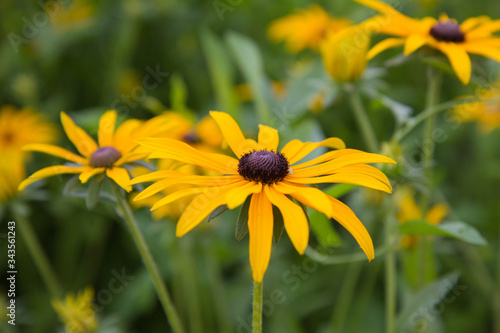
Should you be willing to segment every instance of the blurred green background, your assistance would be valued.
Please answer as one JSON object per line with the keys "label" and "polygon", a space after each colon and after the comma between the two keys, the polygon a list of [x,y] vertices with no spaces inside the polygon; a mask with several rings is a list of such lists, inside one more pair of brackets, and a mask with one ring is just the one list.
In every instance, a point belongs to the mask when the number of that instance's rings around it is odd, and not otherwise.
{"label": "blurred green background", "polygon": [[[0,4],[0,105],[30,106],[43,113],[59,127],[59,111],[68,111],[78,124],[95,135],[98,116],[108,109],[118,109],[121,118],[147,118],[162,110],[169,109],[200,117],[234,102],[248,133],[256,133],[258,121],[254,104],[223,100],[217,87],[217,80],[227,80],[234,86],[248,81],[228,36],[244,36],[254,41],[260,51],[266,82],[296,79],[296,84],[310,84],[307,75],[297,78],[292,69],[302,63],[315,64],[309,75],[323,86],[326,79],[317,55],[307,51],[297,55],[288,53],[283,46],[267,40],[266,31],[271,21],[308,6],[310,1],[213,0],[75,1],[44,2],[3,0]],[[457,124],[440,117],[438,126],[445,131],[445,139],[437,145],[435,180],[440,199],[452,207],[452,219],[465,221],[476,228],[489,243],[485,246],[477,246],[441,237],[433,244],[438,276],[449,296],[428,297],[412,311],[420,314],[419,326],[403,332],[499,332],[493,321],[500,313],[494,304],[500,282],[500,191],[500,130],[483,136],[473,124]],[[30,202],[31,222],[66,291],[76,292],[91,284],[96,290],[100,332],[168,332],[169,328],[130,236],[110,204],[105,202],[88,212],[82,199],[62,196],[61,189],[68,177],[53,177],[44,187],[46,201]],[[138,212],[141,227],[167,281],[188,332],[250,332],[251,296],[251,274],[248,262],[248,237],[238,243],[233,237],[237,212],[229,212],[180,239],[175,238],[175,221],[153,221],[145,208]],[[325,266],[295,252],[286,235],[274,246],[270,265],[265,278],[264,332],[384,332],[384,256],[377,257],[369,264],[365,261]],[[342,97],[319,114],[311,115],[303,101],[297,108],[293,96],[278,104],[267,104],[274,112],[290,117],[271,125],[283,130],[284,137],[315,140],[325,136],[340,136],[350,148],[365,149],[349,109]],[[50,305],[50,296],[19,237],[17,243],[18,282],[17,325],[0,324],[5,332],[62,332],[64,328]],[[418,111],[425,109],[425,64],[414,60],[386,69],[380,89],[385,95]],[[445,12],[461,21],[467,17],[485,15],[500,17],[500,1],[409,1],[391,2],[401,11],[413,17],[432,16]],[[370,230],[376,249],[383,245],[383,230],[379,209],[367,202],[367,191],[358,189],[342,197]],[[396,126],[392,112],[376,98],[366,98],[365,103],[380,140],[389,140]],[[318,1],[332,15],[349,17],[358,23],[374,13],[350,0]],[[345,254],[361,252],[350,235],[336,224],[332,223],[342,241],[324,245],[312,236],[310,246],[327,255]],[[400,315],[415,292],[408,284],[401,254],[398,265],[398,307]],[[450,76],[445,76],[441,100],[445,101],[473,92]],[[417,130],[405,140],[404,154],[410,156],[422,148]],[[484,80],[494,82],[499,65],[488,63],[477,70]],[[51,158],[38,153],[28,166],[29,173],[54,162]],[[108,292],[111,279],[124,272],[129,278],[117,292]],[[152,71],[158,72],[158,85],[144,90],[143,78]],[[391,175],[395,185],[419,181],[403,172]],[[0,292],[5,297],[6,260],[2,259]],[[384,66],[383,61],[400,52],[395,50],[373,60],[372,66]],[[202,43],[212,36],[222,54],[212,51]],[[0,235],[5,235],[7,222],[12,216],[3,214]],[[6,256],[6,241],[1,238],[0,255]],[[62,147],[70,145],[61,130],[60,140]],[[212,66],[213,57],[220,59],[218,65]]]}

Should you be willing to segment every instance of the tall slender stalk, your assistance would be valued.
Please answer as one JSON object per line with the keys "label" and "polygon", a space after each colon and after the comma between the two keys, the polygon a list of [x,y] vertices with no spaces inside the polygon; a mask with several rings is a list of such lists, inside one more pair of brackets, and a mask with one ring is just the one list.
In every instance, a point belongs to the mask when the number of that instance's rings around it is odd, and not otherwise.
{"label": "tall slender stalk", "polygon": [[263,287],[262,282],[258,282],[254,281],[253,288],[253,310],[252,329],[252,333],[262,333],[262,316],[263,294]]}
{"label": "tall slender stalk", "polygon": [[43,249],[38,240],[29,220],[25,215],[14,208],[14,215],[17,227],[19,227],[21,237],[24,241],[31,257],[50,293],[52,298],[62,298],[63,293],[55,273]]}
{"label": "tall slender stalk", "polygon": [[359,127],[367,148],[373,153],[379,152],[379,143],[374,130],[364,107],[358,90],[356,86],[350,85],[347,90],[349,96],[349,100]]}
{"label": "tall slender stalk", "polygon": [[[390,249],[385,256],[385,289],[386,323],[386,333],[395,333],[396,307],[396,254],[394,249]],[[394,207],[394,196],[388,202],[389,207],[386,210],[384,222],[384,231],[386,244],[392,244],[394,241],[394,226],[392,217],[394,213],[393,211]]]}
{"label": "tall slender stalk", "polygon": [[122,194],[120,188],[112,182],[110,183],[117,201],[118,207],[122,213],[127,226],[131,234],[143,261],[151,277],[158,296],[168,320],[174,333],[183,333],[184,329],[177,312],[172,302],[154,259],[151,254],[147,244],[138,226],[128,202]]}

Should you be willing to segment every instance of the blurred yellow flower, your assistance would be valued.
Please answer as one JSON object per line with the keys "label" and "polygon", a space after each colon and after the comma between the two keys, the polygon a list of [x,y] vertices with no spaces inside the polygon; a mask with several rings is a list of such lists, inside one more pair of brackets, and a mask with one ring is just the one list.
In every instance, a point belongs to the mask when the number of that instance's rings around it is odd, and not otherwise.
{"label": "blurred yellow flower", "polygon": [[18,192],[18,187],[22,180],[26,177],[26,173],[23,159],[21,154],[17,153],[2,152],[0,155],[0,203],[5,202],[12,198],[16,196]]}
{"label": "blurred yellow flower", "polygon": [[53,125],[45,121],[41,114],[36,113],[32,108],[24,108],[19,110],[13,106],[7,105],[0,108],[0,153],[11,152],[18,152],[23,155],[26,155],[21,150],[24,145],[35,143],[48,143],[54,141],[56,135],[56,131]]}
{"label": "blurred yellow flower", "polygon": [[323,62],[327,71],[331,77],[340,82],[353,82],[359,79],[366,68],[367,62],[367,54],[370,43],[370,35],[364,32],[356,26],[345,29],[337,33],[329,33],[326,39],[321,43],[320,48]]}
{"label": "blurred yellow flower", "polygon": [[52,299],[52,305],[64,324],[67,332],[74,333],[88,333],[93,332],[97,329],[98,321],[92,304],[94,296],[94,292],[91,287],[87,287],[76,295],[72,293],[67,295],[64,301],[57,299]]}
{"label": "blurred yellow flower", "polygon": [[19,191],[36,180],[60,174],[80,174],[79,178],[82,183],[86,183],[93,176],[104,173],[110,178],[127,191],[131,190],[129,173],[123,166],[128,163],[147,157],[135,141],[142,137],[160,136],[178,125],[167,115],[158,116],[145,122],[135,119],[127,120],[115,130],[117,111],[111,110],[103,114],[99,121],[98,136],[98,144],[82,128],[78,127],[66,113],[61,112],[61,121],[67,136],[77,149],[81,155],[77,155],[70,151],[57,146],[45,144],[30,144],[24,147],[24,150],[41,152],[65,159],[74,163],[70,165],[55,165],[37,171],[19,185]]}
{"label": "blurred yellow flower", "polygon": [[426,17],[422,19],[414,19],[402,14],[387,4],[376,0],[354,0],[357,2],[382,13],[378,31],[398,38],[388,38],[377,44],[368,52],[369,60],[386,49],[404,45],[404,54],[408,55],[425,45],[435,48],[445,54],[457,76],[463,84],[469,84],[471,73],[471,61],[468,54],[478,54],[500,62],[500,38],[492,34],[500,30],[500,20],[492,20],[486,16],[469,18],[459,25],[456,21],[443,14],[438,20],[431,17]]}
{"label": "blurred yellow flower", "polygon": [[[250,85],[246,83],[236,85],[235,92],[240,102],[249,102],[253,100],[253,94]],[[286,88],[284,84],[280,82],[274,80],[270,82],[271,90],[272,94],[276,99],[281,100],[285,97],[286,93]]]}
{"label": "blurred yellow flower", "polygon": [[[403,190],[403,193],[399,199],[398,206],[399,212],[397,217],[400,223],[404,223],[415,220],[424,220],[429,223],[436,225],[443,221],[444,217],[447,215],[449,208],[446,204],[442,203],[432,206],[424,215],[422,211],[418,206],[411,192]],[[418,243],[418,236],[404,236],[402,242],[402,246],[406,248],[414,248]]]}
{"label": "blurred yellow flower", "polygon": [[[250,239],[250,260],[254,281],[261,282],[270,260],[274,218],[273,205],[277,207],[282,214],[285,228],[296,250],[302,255],[308,243],[309,235],[309,226],[304,212],[300,205],[293,202],[292,198],[325,214],[341,223],[356,239],[370,261],[375,256],[371,238],[364,226],[350,209],[340,201],[307,184],[332,183],[351,183],[384,191],[391,192],[392,188],[388,179],[382,172],[366,163],[396,163],[391,159],[384,156],[345,148],[344,142],[337,138],[330,138],[318,143],[291,141],[278,151],[279,139],[278,132],[270,127],[261,125],[257,140],[245,139],[237,123],[227,113],[211,111],[210,113],[219,126],[227,143],[238,159],[224,155],[199,151],[182,142],[170,139],[147,138],[139,140],[139,144],[152,150],[150,158],[171,158],[183,163],[196,165],[218,173],[220,176],[205,176],[188,174],[173,170],[163,170],[135,178],[133,184],[156,181],[137,196],[138,200],[152,196],[163,190],[182,185],[190,185],[186,188],[176,191],[156,202],[153,210],[187,196],[195,196],[183,213],[178,222],[176,234],[181,237],[201,223],[203,219],[219,206],[226,205],[230,209],[234,209],[243,204],[247,197],[251,196],[248,214],[248,224]],[[296,164],[315,149],[322,146],[338,149],[324,154],[309,161]]]}
{"label": "blurred yellow flower", "polygon": [[58,7],[53,11],[57,10],[54,15],[50,15],[51,20],[51,24],[57,29],[62,30],[68,30],[78,28],[83,28],[88,26],[93,23],[93,18],[95,14],[95,7],[90,1],[86,0],[73,0],[68,6],[62,5],[64,4],[55,1],[52,5]]}
{"label": "blurred yellow flower", "polygon": [[[490,89],[478,89],[477,96],[480,101],[475,102],[460,104],[454,107],[452,111],[454,118],[460,122],[469,122],[474,121],[478,122],[481,132],[486,133],[500,127],[500,82],[495,86],[491,87]],[[466,96],[466,98],[475,97],[473,96]]]}
{"label": "blurred yellow flower", "polygon": [[295,53],[303,50],[307,48],[318,50],[320,44],[329,33],[335,33],[353,24],[350,20],[342,18],[335,18],[329,15],[321,6],[314,4],[309,9],[300,11],[296,13],[279,19],[272,22],[268,30],[268,35],[270,39],[277,42],[284,41],[288,50]]}

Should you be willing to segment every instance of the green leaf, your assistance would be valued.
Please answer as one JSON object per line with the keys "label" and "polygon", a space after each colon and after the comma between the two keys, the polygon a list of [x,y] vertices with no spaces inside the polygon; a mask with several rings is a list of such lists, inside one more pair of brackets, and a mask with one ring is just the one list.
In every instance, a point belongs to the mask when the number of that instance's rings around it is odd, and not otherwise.
{"label": "green leaf", "polygon": [[183,79],[179,74],[173,74],[170,79],[171,87],[170,95],[171,103],[171,108],[176,111],[187,117],[191,117],[191,112],[187,106],[187,89],[186,84]]}
{"label": "green leaf", "polygon": [[255,104],[256,109],[259,116],[260,123],[266,124],[270,124],[271,120],[271,115],[268,103],[268,98],[272,95],[265,93],[270,91],[269,87],[269,83],[264,73],[264,68],[261,54],[257,44],[248,38],[240,34],[233,32],[229,32],[226,37],[227,42],[232,52],[237,64],[243,75],[246,81],[250,85]]}
{"label": "green leaf", "polygon": [[[460,274],[456,272],[452,272],[426,287],[416,294],[404,307],[396,322],[396,332],[403,332],[417,324],[419,318],[426,318],[430,315],[435,315],[437,306],[441,303],[447,303],[446,295],[454,288],[459,278]],[[453,293],[456,298],[458,294],[459,296],[460,288],[456,287],[457,291]]]}
{"label": "green leaf", "polygon": [[248,212],[250,204],[251,196],[248,196],[241,208],[240,213],[239,213],[237,222],[235,234],[236,240],[239,241],[244,238],[244,237],[248,232]]}
{"label": "green leaf", "polygon": [[280,211],[277,207],[273,205],[272,207],[273,211],[273,239],[276,244],[279,240],[282,234],[284,227],[284,222],[283,217]]}
{"label": "green leaf", "polygon": [[208,217],[207,223],[211,222],[214,219],[222,214],[228,210],[228,209],[227,205],[222,205],[218,207],[211,212]]}
{"label": "green leaf", "polygon": [[441,223],[437,225],[434,225],[422,220],[413,220],[400,225],[399,230],[401,234],[408,235],[436,235],[458,239],[474,245],[487,245],[486,241],[476,229],[462,221]]}
{"label": "green leaf", "polygon": [[337,247],[341,246],[341,240],[338,234],[332,225],[331,221],[323,214],[316,211],[309,215],[310,224],[312,232],[313,232],[321,246],[324,248],[333,247]]}
{"label": "green leaf", "polygon": [[79,175],[75,175],[69,179],[64,186],[62,192],[63,196],[71,196],[71,192],[81,183],[79,179]]}
{"label": "green leaf", "polygon": [[99,199],[101,183],[103,178],[102,175],[92,177],[89,181],[89,184],[85,201],[87,208],[87,209],[92,210],[96,205]]}
{"label": "green leaf", "polygon": [[230,114],[236,121],[240,120],[239,108],[238,101],[234,93],[233,80],[234,75],[233,70],[228,52],[218,37],[209,30],[204,29],[200,33],[200,38],[202,50],[206,59],[210,73],[213,87],[214,87],[217,106],[219,109]]}

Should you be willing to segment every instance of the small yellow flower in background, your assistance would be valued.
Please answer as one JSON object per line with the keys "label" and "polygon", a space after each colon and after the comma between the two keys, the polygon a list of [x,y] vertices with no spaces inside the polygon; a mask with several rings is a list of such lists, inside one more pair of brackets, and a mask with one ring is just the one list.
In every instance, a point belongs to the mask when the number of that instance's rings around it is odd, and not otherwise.
{"label": "small yellow flower in background", "polygon": [[455,20],[443,15],[437,20],[431,17],[426,17],[422,19],[414,19],[402,14],[387,4],[376,0],[354,0],[381,13],[378,32],[396,36],[396,38],[388,38],[374,46],[368,53],[369,60],[386,49],[404,45],[404,54],[409,55],[421,47],[427,45],[444,53],[448,58],[455,73],[463,84],[468,84],[471,76],[471,62],[469,54],[478,54],[500,62],[500,38],[492,34],[500,30],[500,20],[492,20],[486,16],[469,18],[459,25]]}
{"label": "small yellow flower in background", "polygon": [[[235,88],[235,92],[240,102],[244,103],[245,102],[250,102],[253,100],[253,96],[251,88],[249,84],[244,83],[236,86]],[[270,83],[271,89],[272,94],[276,99],[281,100],[285,97],[286,93],[286,89],[285,85],[281,82],[276,81],[272,80]]]}
{"label": "small yellow flower in background", "polygon": [[39,170],[21,183],[19,187],[20,191],[36,180],[60,174],[80,174],[79,178],[82,183],[86,183],[93,176],[104,173],[110,178],[127,191],[131,190],[129,183],[130,177],[127,171],[123,166],[128,163],[144,158],[146,154],[142,153],[135,140],[146,136],[150,137],[162,135],[177,126],[168,115],[156,117],[144,122],[136,119],[127,120],[115,130],[117,111],[111,110],[103,114],[99,121],[98,136],[98,144],[81,128],[77,126],[66,113],[61,112],[61,121],[67,136],[81,155],[76,154],[61,147],[45,144],[30,144],[24,147],[24,150],[46,153],[70,161],[72,165],[56,165]]}
{"label": "small yellow flower in background", "polygon": [[54,9],[54,14],[50,16],[52,25],[56,28],[62,31],[78,28],[82,28],[92,25],[95,12],[95,7],[89,0],[74,0],[67,6],[64,5],[58,2],[52,4],[57,8]]}
{"label": "small yellow flower in background", "polygon": [[[366,163],[396,163],[391,159],[384,156],[345,148],[344,142],[337,138],[330,138],[318,143],[291,141],[278,151],[279,139],[277,131],[270,127],[261,125],[257,141],[245,138],[237,123],[227,113],[211,111],[210,113],[219,126],[228,145],[238,159],[224,155],[199,151],[185,143],[170,139],[149,138],[138,140],[141,145],[151,150],[150,158],[171,158],[183,163],[196,165],[218,173],[219,176],[192,175],[174,170],[163,170],[135,178],[132,184],[155,181],[137,196],[138,200],[152,196],[163,190],[182,185],[190,185],[184,189],[173,192],[157,202],[151,209],[154,210],[182,198],[195,195],[178,221],[176,235],[181,237],[194,228],[217,207],[224,205],[233,210],[242,204],[251,195],[248,214],[248,226],[250,239],[249,252],[254,281],[261,282],[270,260],[273,231],[273,204],[281,211],[286,229],[292,244],[299,253],[303,254],[308,243],[309,235],[309,227],[306,216],[302,208],[291,200],[292,198],[323,213],[327,216],[335,219],[351,233],[370,260],[374,258],[374,251],[371,238],[364,226],[350,209],[344,203],[307,184],[332,183],[350,183],[384,191],[391,192],[392,188],[388,179],[382,172]],[[318,147],[330,147],[338,150],[332,151],[306,162],[297,163]]]}
{"label": "small yellow flower in background", "polygon": [[94,296],[94,292],[92,288],[88,287],[76,295],[71,293],[67,295],[64,301],[56,299],[52,300],[52,305],[64,324],[67,332],[74,333],[88,333],[93,332],[97,329],[98,321],[92,304]]}
{"label": "small yellow flower in background", "polygon": [[21,154],[13,152],[2,152],[0,155],[0,203],[6,202],[10,199],[15,197],[18,193],[18,186],[26,176],[24,161]]}
{"label": "small yellow flower in background", "polygon": [[370,35],[364,32],[357,26],[345,29],[337,33],[329,33],[327,37],[321,44],[320,48],[323,62],[327,71],[333,79],[339,82],[353,82],[358,80],[365,70],[367,63],[367,54],[370,44]]}
{"label": "small yellow flower in background", "polygon": [[32,108],[24,108],[19,110],[13,106],[7,105],[0,108],[0,202],[5,202],[17,195],[19,185],[26,176],[25,165],[25,161],[27,153],[22,150],[22,147],[28,144],[43,143],[53,142],[56,136],[56,131],[53,125],[44,121],[42,115],[37,113]]}
{"label": "small yellow flower in background", "polygon": [[37,143],[45,143],[54,142],[56,135],[56,131],[53,125],[44,121],[42,115],[37,113],[32,108],[24,108],[19,110],[13,106],[7,105],[0,108],[0,154],[7,151],[14,152],[18,152],[23,155],[26,155],[22,151],[22,147],[28,144]]}
{"label": "small yellow flower in background", "polygon": [[[468,122],[475,121],[477,122],[482,133],[488,133],[495,129],[500,127],[500,82],[495,86],[494,86],[489,89],[479,89],[477,95],[479,101],[475,102],[460,104],[454,107],[452,112],[456,120],[460,122]],[[465,98],[473,97],[475,96],[468,96]]]}
{"label": "small yellow flower in background", "polygon": [[[399,211],[397,217],[400,223],[404,223],[416,220],[424,220],[429,223],[435,225],[441,223],[449,211],[449,207],[443,203],[437,204],[431,207],[425,214],[425,216],[420,208],[417,204],[411,192],[403,189],[403,193],[399,199],[398,205]],[[418,244],[419,236],[404,236],[402,242],[402,246],[410,249],[415,247]]]}
{"label": "small yellow flower in background", "polygon": [[309,9],[300,11],[296,13],[279,19],[272,22],[268,30],[268,34],[270,39],[277,42],[284,41],[288,50],[295,53],[303,50],[307,48],[318,50],[320,44],[329,33],[335,33],[353,24],[350,20],[341,18],[335,18],[329,15],[321,6],[314,4]]}

